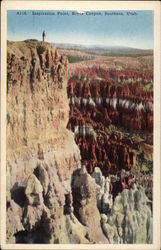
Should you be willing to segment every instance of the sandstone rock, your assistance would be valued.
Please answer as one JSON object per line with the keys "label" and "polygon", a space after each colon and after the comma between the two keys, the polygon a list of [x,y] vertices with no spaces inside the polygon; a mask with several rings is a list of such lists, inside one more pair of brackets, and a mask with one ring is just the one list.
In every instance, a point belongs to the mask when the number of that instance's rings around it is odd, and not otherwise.
{"label": "sandstone rock", "polygon": [[41,205],[33,206],[29,205],[25,208],[23,216],[23,223],[24,227],[27,231],[31,231],[34,227],[35,230],[36,224],[40,224],[41,219],[43,211],[43,205]]}
{"label": "sandstone rock", "polygon": [[113,203],[112,199],[112,195],[108,193],[104,193],[102,197],[102,203],[101,210],[104,214],[105,213],[109,212],[111,208]]}
{"label": "sandstone rock", "polygon": [[[107,219],[106,224],[110,225],[114,231],[115,232],[113,236],[113,242],[117,243],[121,242],[130,244],[134,243],[134,244],[143,242],[150,243],[152,242],[152,216],[150,208],[148,205],[148,200],[145,194],[145,190],[141,186],[137,188],[136,185],[134,188],[129,190],[125,189],[121,194],[116,197],[110,213],[107,213]],[[102,224],[103,230],[106,231],[104,224]],[[107,230],[108,232],[108,227]]]}
{"label": "sandstone rock", "polygon": [[104,187],[105,181],[105,179],[103,175],[102,177],[102,173],[100,169],[101,168],[95,167],[94,171],[92,175],[92,176],[95,180],[98,185],[102,187]]}
{"label": "sandstone rock", "polygon": [[[74,210],[81,222],[86,225],[88,224],[88,218],[90,221],[90,217],[86,216],[86,210],[88,210],[87,206],[90,204],[90,201],[96,205],[96,194],[95,192],[96,188],[94,182],[94,181],[86,171],[84,174],[84,170],[80,170],[82,169],[75,171],[72,178],[72,188],[73,200]],[[99,218],[99,215],[97,209],[96,210],[96,215],[97,213]],[[94,210],[94,205],[93,208],[92,210]]]}
{"label": "sandstone rock", "polygon": [[59,88],[62,89],[63,87],[63,80],[65,73],[64,68],[65,67],[61,64],[58,65],[58,71],[57,69],[58,74]]}
{"label": "sandstone rock", "polygon": [[39,181],[36,177],[36,176],[32,174],[28,179],[27,184],[25,191],[26,196],[28,201],[28,204],[31,205],[35,206],[40,205],[43,203],[43,195],[42,197],[43,188]]}
{"label": "sandstone rock", "polygon": [[46,195],[48,190],[49,183],[49,179],[47,171],[46,172],[45,168],[41,162],[40,166],[39,164],[34,171],[36,176],[40,182],[43,188],[44,195]]}
{"label": "sandstone rock", "polygon": [[73,205],[74,209],[74,213],[78,219],[82,224],[87,226],[90,230],[88,230],[89,236],[95,242],[94,238],[98,236],[97,242],[106,242],[106,240],[103,235],[102,232],[100,225],[100,215],[97,207],[96,192],[96,185],[94,179],[86,172],[84,168],[83,169],[79,169],[74,172],[72,177],[72,181],[71,186],[72,184]]}
{"label": "sandstone rock", "polygon": [[93,172],[92,177],[94,178],[97,185],[96,191],[97,203],[98,208],[101,213],[107,213],[111,208],[113,203],[112,199],[112,195],[110,193],[110,187],[109,189],[110,182],[110,178],[108,177],[104,178],[106,177],[102,176],[102,172],[101,172],[100,168],[96,167]]}
{"label": "sandstone rock", "polygon": [[[68,121],[69,108],[66,90],[67,78],[67,62],[65,58],[60,56],[58,52],[49,44],[33,40],[27,40],[23,42],[8,42],[8,54],[7,71],[8,75],[7,90],[7,112],[8,116],[7,131],[7,190],[8,202],[12,197],[10,193],[16,182],[17,187],[22,187],[26,186],[25,193],[27,200],[22,206],[24,213],[20,218],[24,224],[25,230],[24,235],[20,230],[16,236],[16,242],[34,243],[38,242],[43,243],[56,243],[59,234],[63,231],[59,240],[60,242],[69,243],[68,232],[58,229],[61,224],[61,217],[65,221],[64,213],[65,198],[65,194],[71,191],[70,184],[70,179],[73,169],[77,168],[80,158],[79,151],[74,141],[74,137],[72,133],[65,128]],[[14,229],[11,225],[7,224],[7,230],[14,233]],[[57,223],[57,227],[52,230],[47,230],[54,224]],[[59,89],[59,79],[64,89]],[[39,228],[41,228],[43,235],[40,237]],[[72,211],[72,207],[70,204],[68,210]],[[58,65],[62,65],[59,70]]]}
{"label": "sandstone rock", "polygon": [[44,160],[44,155],[43,150],[40,146],[40,144],[38,144],[38,157],[40,160]]}
{"label": "sandstone rock", "polygon": [[[72,98],[73,112],[69,123],[73,130],[76,125],[81,135],[95,137],[94,141],[82,141],[82,161],[90,159],[89,173],[93,173],[93,178],[87,173],[85,165],[80,169],[76,170],[80,165],[80,158],[79,151],[75,143],[73,134],[66,129],[69,110],[66,88],[67,82],[67,60],[48,44],[32,40],[21,42],[8,42],[7,69],[7,173],[9,176],[7,186],[7,197],[10,202],[7,212],[7,243],[42,243],[61,244],[74,243],[80,244],[95,243],[152,243],[152,217],[143,190],[124,190],[119,196],[117,191],[113,204],[110,185],[111,180],[105,177],[114,170],[115,166],[119,168],[129,168],[134,163],[134,158],[129,149],[131,143],[123,141],[121,137],[103,137],[98,142],[95,130],[103,131],[112,123],[121,125],[130,130],[152,130],[152,112],[147,116],[137,108],[137,112],[131,112],[130,101],[134,103],[141,100],[138,96],[137,100],[130,100],[130,95],[136,91],[137,95],[141,93],[140,88],[131,89],[106,82],[99,83],[95,81],[91,85],[87,76],[83,77],[77,82],[73,81],[68,89]],[[27,198],[27,203],[22,204],[22,208],[13,202],[10,193],[16,182],[19,188],[26,185],[25,194]],[[107,72],[99,69],[98,74],[104,74],[107,78],[114,77],[119,77],[120,82],[126,81],[124,72]],[[116,98],[127,104],[117,104]],[[92,128],[92,134],[89,128],[86,123],[90,124]],[[145,123],[143,118],[147,119],[148,123],[147,128]],[[140,77],[132,74],[132,78]],[[100,217],[100,212],[105,214]],[[82,83],[83,79],[87,84]],[[133,111],[136,109],[134,104]]]}
{"label": "sandstone rock", "polygon": [[109,242],[109,243],[113,243],[114,232],[114,228],[107,223],[107,216],[104,214],[102,214],[101,217],[101,223],[103,231],[106,237],[108,238]]}
{"label": "sandstone rock", "polygon": [[7,210],[6,223],[7,229],[6,234],[7,242],[11,244],[16,243],[15,240],[15,234],[20,231],[24,231],[25,230],[23,226],[21,220],[22,222],[22,208],[17,205],[12,199],[9,203],[9,206]]}
{"label": "sandstone rock", "polygon": [[74,210],[72,205],[73,201],[73,198],[71,193],[67,193],[66,195],[65,193],[65,201],[64,210],[64,214],[69,214],[73,213],[73,209]]}
{"label": "sandstone rock", "polygon": [[86,236],[87,234],[87,230],[77,219],[72,213],[69,218],[69,216],[66,217],[66,224],[69,237],[69,239],[71,243],[80,244],[86,244],[90,242],[87,238]]}

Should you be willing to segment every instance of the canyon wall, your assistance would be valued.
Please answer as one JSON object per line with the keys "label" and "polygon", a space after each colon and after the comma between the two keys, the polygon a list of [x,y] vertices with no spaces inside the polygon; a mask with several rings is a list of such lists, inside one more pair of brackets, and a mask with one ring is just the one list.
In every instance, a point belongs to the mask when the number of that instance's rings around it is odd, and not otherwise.
{"label": "canyon wall", "polygon": [[[70,191],[70,183],[73,170],[78,168],[80,164],[80,157],[79,150],[74,141],[73,133],[66,129],[68,119],[69,109],[66,90],[67,84],[67,60],[58,54],[56,50],[49,44],[40,42],[33,40],[28,40],[23,42],[8,42],[7,53],[7,157],[7,239],[9,243],[14,242],[36,242],[41,239],[44,242],[65,241],[61,235],[59,240],[54,234],[54,230],[61,231],[59,228],[61,221],[57,223],[56,229],[49,229],[52,225],[53,217],[62,218],[62,223],[66,223],[63,217],[65,201],[65,197]],[[38,238],[39,232],[40,227],[46,236]]]}
{"label": "canyon wall", "polygon": [[[7,153],[6,157],[7,163],[6,169],[7,177],[7,214],[6,218],[7,228],[6,235],[8,243],[24,243],[28,244],[43,243],[58,244],[77,243],[87,244],[104,243],[151,243],[152,216],[148,200],[145,195],[145,190],[133,185],[132,175],[128,181],[131,185],[126,186],[125,180],[126,176],[120,173],[119,185],[115,185],[116,181],[112,181],[112,173],[108,170],[113,169],[116,164],[117,152],[112,151],[117,147],[122,149],[122,159],[126,158],[122,165],[126,164],[125,169],[128,170],[130,166],[135,165],[135,156],[130,147],[123,147],[128,143],[118,138],[114,135],[107,140],[107,150],[111,150],[111,160],[107,153],[95,149],[95,141],[91,141],[91,145],[85,145],[85,149],[81,150],[82,162],[79,149],[74,140],[74,134],[65,127],[83,125],[84,123],[77,124],[77,117],[72,117],[67,94],[71,85],[67,86],[67,71],[68,63],[65,57],[60,55],[50,44],[33,40],[27,40],[22,42],[8,42],[7,47],[7,112],[6,116],[7,136]],[[95,117],[96,126],[99,126],[100,111],[96,110]],[[131,221],[130,214],[131,210],[136,221]],[[96,157],[98,161],[98,167],[93,168]],[[98,144],[106,143],[101,136]],[[84,103],[89,89],[85,89]],[[87,118],[87,112],[80,110],[83,115]],[[84,164],[86,157],[91,166]],[[109,168],[100,165],[103,161]],[[90,128],[83,127],[83,134],[84,129],[90,131]],[[122,187],[118,191],[115,186]],[[75,119],[72,126],[71,119]],[[131,201],[131,207],[127,206]],[[95,101],[99,103],[99,98]],[[119,140],[120,144],[115,143]]]}
{"label": "canyon wall", "polygon": [[65,180],[70,176],[70,171],[64,171],[64,169],[74,169],[79,159],[79,151],[73,139],[73,134],[65,128],[68,121],[69,106],[67,105],[67,95],[66,91],[67,81],[67,60],[59,55],[56,50],[46,43],[29,40],[29,41],[13,43],[8,41],[7,60],[7,171],[9,171],[10,180],[8,180],[10,188],[17,182],[22,183],[26,180],[26,175],[32,171],[36,161],[45,160],[46,154],[53,158],[55,162],[61,161],[62,166],[59,170],[60,179]]}

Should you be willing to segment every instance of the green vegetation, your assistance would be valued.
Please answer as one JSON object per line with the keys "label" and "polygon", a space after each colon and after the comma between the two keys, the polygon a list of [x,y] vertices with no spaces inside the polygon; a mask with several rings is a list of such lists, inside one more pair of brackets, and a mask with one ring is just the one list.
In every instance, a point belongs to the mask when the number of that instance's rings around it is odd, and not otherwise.
{"label": "green vegetation", "polygon": [[73,56],[69,55],[67,56],[69,63],[74,63],[84,61],[91,60],[87,57],[85,57]]}
{"label": "green vegetation", "polygon": [[[139,149],[133,149],[133,150],[137,156],[138,163],[137,164],[137,169],[138,173],[146,174],[150,174],[150,176],[153,172],[153,159],[152,154],[146,153],[143,146],[142,147],[141,145]],[[139,134],[138,133],[130,132],[129,132],[122,128],[119,128],[113,125],[110,125],[108,129],[106,129],[106,133],[111,135],[112,134],[120,134],[122,138],[126,138],[136,141],[134,142],[139,142],[142,144],[144,141],[148,136],[152,136],[151,134],[147,132]],[[135,170],[136,172],[136,169]]]}
{"label": "green vegetation", "polygon": [[144,83],[139,83],[139,87],[142,88],[143,91],[148,92],[152,92],[153,90],[153,83],[143,84]]}
{"label": "green vegetation", "polygon": [[[154,54],[152,53],[146,53],[148,54],[138,53],[134,54],[130,53],[126,54],[127,53],[119,53],[115,52],[117,53],[102,53],[99,55],[103,56],[118,57],[133,57],[133,58],[145,56],[151,56]],[[93,54],[95,54],[94,52]]]}
{"label": "green vegetation", "polygon": [[139,165],[140,167],[140,172],[144,174],[152,174],[153,172],[153,163],[152,159],[149,159],[149,155],[148,155],[142,150],[137,156]]}
{"label": "green vegetation", "polygon": [[107,133],[110,134],[114,133],[117,134],[117,133],[121,135],[123,137],[134,139],[138,142],[143,141],[148,137],[150,137],[153,135],[150,133],[145,131],[141,133],[133,132],[129,132],[129,131],[122,127],[117,127],[113,125],[110,125],[108,129],[106,129]]}

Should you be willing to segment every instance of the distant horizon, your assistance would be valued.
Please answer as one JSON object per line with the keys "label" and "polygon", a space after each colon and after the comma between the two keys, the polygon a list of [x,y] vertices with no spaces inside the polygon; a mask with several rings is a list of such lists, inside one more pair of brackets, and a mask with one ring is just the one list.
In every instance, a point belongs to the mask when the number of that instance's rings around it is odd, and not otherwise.
{"label": "distant horizon", "polygon": [[[52,43],[57,43],[76,44],[84,46],[116,46],[133,48],[147,50],[153,50],[154,45],[153,42],[154,30],[153,25],[154,20],[153,11],[148,10],[144,11],[133,11],[135,15],[128,15],[126,11],[106,11],[107,15],[106,16],[105,11],[99,11],[100,15],[86,15],[86,11],[83,15],[76,11],[77,15],[73,15],[71,10],[67,11],[67,15],[58,15],[59,11],[53,11],[43,10],[45,11],[34,10],[35,14],[30,10],[19,11],[9,10],[7,13],[7,39],[13,41],[18,41],[27,40],[29,36],[34,39],[41,40],[42,32],[44,29],[47,35],[45,41]],[[119,15],[111,15],[114,12]],[[61,12],[65,14],[65,11]]]}
{"label": "distant horizon", "polygon": [[[44,41],[47,43],[54,45],[54,44],[58,45],[59,44],[73,46],[80,46],[84,47],[83,46],[88,48],[89,47],[93,48],[94,47],[98,47],[104,49],[109,47],[114,48],[126,48],[140,50],[145,50],[145,51],[149,50],[153,51],[155,49],[151,48],[153,49],[149,48],[145,49],[144,48],[132,47],[121,45],[111,45],[95,44],[91,44],[93,45],[87,44],[74,43],[66,42],[56,42]],[[7,41],[12,42],[23,42],[29,40],[36,40],[40,42],[42,42],[42,40],[40,40],[33,38],[27,38],[29,39],[19,40],[11,40],[7,39]]]}
{"label": "distant horizon", "polygon": [[[92,47],[97,47],[104,48],[109,47],[113,48],[111,47],[116,48],[127,48],[132,49],[145,50],[153,50],[153,48],[151,49],[150,48],[146,49],[143,48],[133,47],[121,45],[117,44],[119,45],[112,45],[94,44],[92,45],[88,44],[84,44],[70,43],[56,42],[56,44],[62,44],[75,45],[79,46]],[[53,41],[52,43],[54,44]]]}

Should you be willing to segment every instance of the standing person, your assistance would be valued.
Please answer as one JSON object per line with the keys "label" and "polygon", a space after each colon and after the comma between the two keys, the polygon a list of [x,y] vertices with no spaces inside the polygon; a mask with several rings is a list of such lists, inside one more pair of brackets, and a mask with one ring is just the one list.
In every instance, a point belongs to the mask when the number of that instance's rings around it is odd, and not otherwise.
{"label": "standing person", "polygon": [[45,31],[43,31],[42,35],[42,39],[44,43],[46,35]]}

